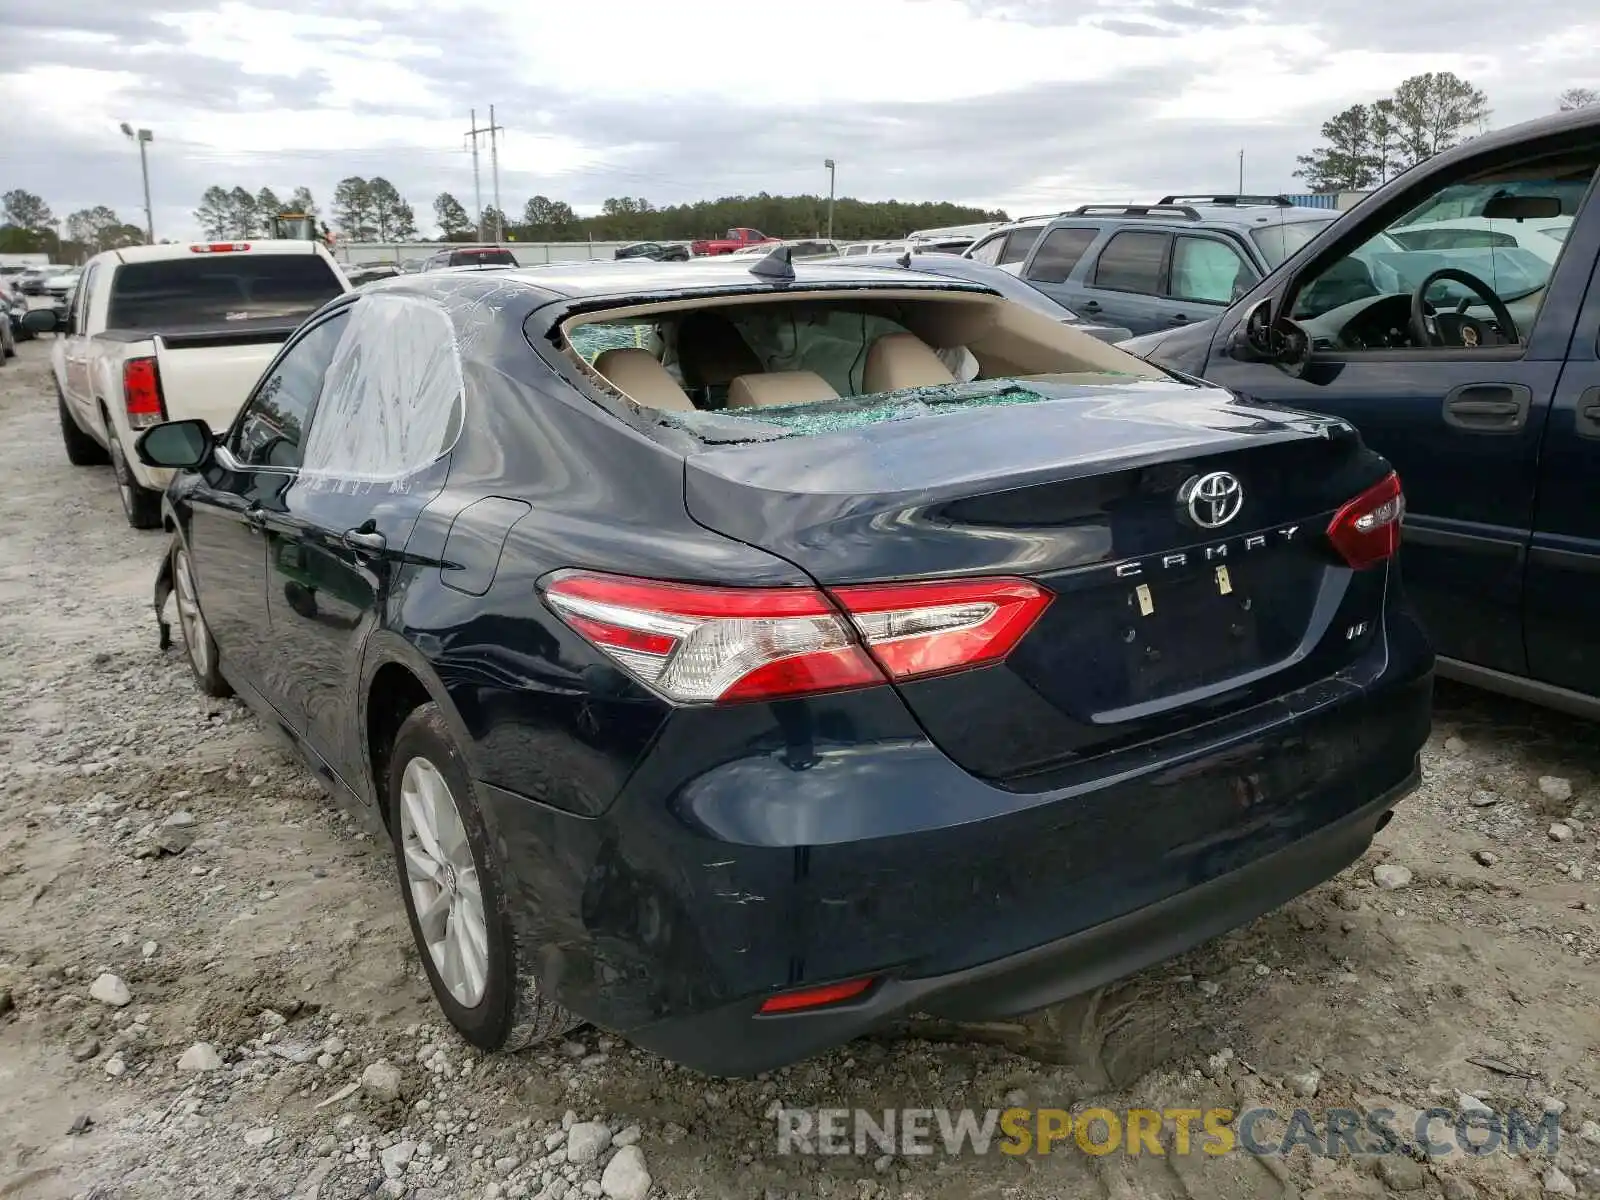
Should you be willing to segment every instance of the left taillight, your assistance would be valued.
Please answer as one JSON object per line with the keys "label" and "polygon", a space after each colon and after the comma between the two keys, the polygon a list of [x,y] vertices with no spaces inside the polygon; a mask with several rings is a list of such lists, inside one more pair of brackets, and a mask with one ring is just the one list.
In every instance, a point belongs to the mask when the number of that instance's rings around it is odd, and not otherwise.
{"label": "left taillight", "polygon": [[128,359],[123,365],[123,391],[125,407],[130,427],[136,431],[165,421],[166,417],[157,361],[153,356]]}
{"label": "left taillight", "polygon": [[1397,474],[1391,473],[1377,484],[1363,492],[1340,508],[1328,526],[1327,535],[1331,543],[1350,567],[1359,570],[1376,565],[1393,557],[1399,548],[1405,505],[1400,479]]}
{"label": "left taillight", "polygon": [[807,588],[747,588],[684,584],[569,570],[552,576],[544,585],[545,599],[566,623],[632,675],[669,699],[685,703],[766,700],[867,686],[974,667],[999,661],[1017,644],[1051,600],[1051,593],[1023,579],[996,579],[854,586],[835,589],[833,602],[819,590]]}

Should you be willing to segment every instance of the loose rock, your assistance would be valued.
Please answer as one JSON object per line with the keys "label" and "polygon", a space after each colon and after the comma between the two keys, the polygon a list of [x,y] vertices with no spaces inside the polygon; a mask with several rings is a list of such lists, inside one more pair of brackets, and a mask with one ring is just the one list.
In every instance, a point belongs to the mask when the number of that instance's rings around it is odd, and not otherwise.
{"label": "loose rock", "polygon": [[380,1161],[386,1176],[396,1178],[401,1175],[414,1157],[417,1149],[417,1143],[407,1140],[395,1144],[380,1152]]}
{"label": "loose rock", "polygon": [[1413,1160],[1396,1154],[1392,1154],[1379,1159],[1378,1175],[1386,1186],[1397,1192],[1420,1191],[1426,1186],[1426,1177],[1421,1165]]}
{"label": "loose rock", "polygon": [[217,1052],[211,1044],[203,1042],[193,1044],[178,1060],[177,1069],[181,1072],[207,1072],[219,1070],[222,1066],[222,1062]]}
{"label": "loose rock", "polygon": [[1299,1074],[1291,1074],[1285,1079],[1291,1091],[1297,1096],[1304,1098],[1311,1098],[1315,1096],[1320,1087],[1321,1077],[1318,1071],[1310,1071]]}
{"label": "loose rock", "polygon": [[1499,856],[1491,851],[1481,849],[1473,852],[1473,858],[1481,865],[1487,867],[1494,867],[1499,861]]}
{"label": "loose rock", "polygon": [[567,1159],[570,1163],[583,1164],[594,1162],[610,1143],[611,1135],[606,1125],[596,1122],[580,1122],[572,1126],[568,1133],[566,1148]]}
{"label": "loose rock", "polygon": [[1573,791],[1570,781],[1563,777],[1547,776],[1541,776],[1538,781],[1539,790],[1546,798],[1559,803],[1563,803],[1571,799]]}
{"label": "loose rock", "polygon": [[361,1088],[370,1098],[385,1103],[396,1101],[401,1095],[402,1077],[399,1069],[384,1059],[369,1065],[361,1076]]}
{"label": "loose rock", "polygon": [[69,1052],[74,1061],[84,1062],[94,1058],[99,1054],[101,1047],[100,1042],[92,1037],[73,1044],[69,1048]]}
{"label": "loose rock", "polygon": [[600,1181],[603,1194],[613,1200],[644,1200],[650,1189],[652,1180],[648,1172],[644,1155],[637,1145],[630,1142],[624,1145],[607,1165]]}
{"label": "loose rock", "polygon": [[276,1130],[270,1127],[262,1127],[249,1130],[244,1135],[243,1140],[247,1146],[258,1148],[267,1145],[276,1139]]}
{"label": "loose rock", "polygon": [[1573,1197],[1577,1195],[1576,1185],[1558,1166],[1552,1165],[1546,1172],[1542,1181],[1545,1192],[1550,1195],[1556,1196]]}
{"label": "loose rock", "polygon": [[96,978],[89,990],[90,998],[112,1007],[123,1007],[131,1003],[132,995],[127,985],[119,976],[104,972]]}
{"label": "loose rock", "polygon": [[1385,863],[1373,868],[1373,878],[1379,887],[1386,890],[1395,890],[1405,887],[1411,882],[1412,874],[1408,868],[1398,864]]}
{"label": "loose rock", "polygon": [[1564,823],[1558,822],[1549,826],[1548,836],[1552,841],[1561,842],[1569,841],[1573,835],[1572,827]]}

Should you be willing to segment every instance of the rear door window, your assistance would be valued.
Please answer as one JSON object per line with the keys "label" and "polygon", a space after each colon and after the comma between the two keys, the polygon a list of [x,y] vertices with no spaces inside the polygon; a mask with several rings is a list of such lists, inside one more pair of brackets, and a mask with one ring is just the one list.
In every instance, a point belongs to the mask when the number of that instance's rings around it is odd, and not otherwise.
{"label": "rear door window", "polygon": [[429,299],[382,292],[369,294],[354,306],[351,318],[325,368],[325,381],[305,448],[302,474],[354,481],[396,481],[415,474],[450,451],[462,426],[464,381],[454,327],[448,315]]}
{"label": "rear door window", "polygon": [[1006,240],[1004,234],[989,238],[973,247],[968,257],[976,261],[991,265],[997,264]]}
{"label": "rear door window", "polygon": [[311,254],[238,254],[216,253],[181,259],[128,263],[117,268],[112,280],[106,324],[109,329],[144,331],[262,319],[297,322],[345,291],[336,273],[323,257]]}
{"label": "rear door window", "polygon": [[1048,234],[1038,249],[1027,271],[1027,276],[1030,280],[1049,283],[1063,283],[1099,234],[1096,228],[1057,228]]}
{"label": "rear door window", "polygon": [[1111,290],[1158,296],[1163,294],[1163,278],[1167,252],[1172,239],[1168,234],[1137,230],[1125,230],[1114,235],[1101,253],[1095,267],[1094,286]]}

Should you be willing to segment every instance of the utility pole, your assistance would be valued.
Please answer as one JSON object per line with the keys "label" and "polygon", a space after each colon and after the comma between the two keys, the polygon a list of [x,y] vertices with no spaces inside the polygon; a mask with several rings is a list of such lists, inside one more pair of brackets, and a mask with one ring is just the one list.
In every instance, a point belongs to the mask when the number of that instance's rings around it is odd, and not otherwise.
{"label": "utility pole", "polygon": [[829,173],[830,180],[827,219],[827,238],[830,242],[833,238],[834,218],[835,178],[836,163],[832,158],[827,158],[824,164]]}
{"label": "utility pole", "polygon": [[497,135],[505,130],[496,124],[493,104],[489,110],[490,126],[482,128],[477,126],[475,109],[471,110],[471,128],[468,133],[472,151],[478,240],[487,240],[484,224],[484,212],[482,196],[478,138],[485,133],[491,138],[490,149],[494,209],[496,214],[495,240],[497,244],[503,240],[503,221],[498,176]]}
{"label": "utility pole", "polygon": [[1242,147],[1239,152],[1238,179],[1238,194],[1244,195],[1245,166],[1245,152]]}
{"label": "utility pole", "polygon": [[472,127],[468,135],[470,139],[474,178],[476,222],[476,229],[478,240],[483,240],[483,212],[478,147],[478,136],[480,131],[476,125],[475,108],[471,112],[471,121]]}
{"label": "utility pole", "polygon": [[498,174],[497,133],[504,131],[496,125],[494,107],[491,103],[489,111],[490,119],[489,131],[491,146],[491,163],[495,216],[495,244],[500,244],[503,240],[503,213],[500,194]]}
{"label": "utility pole", "polygon": [[153,221],[150,194],[146,147],[153,139],[150,129],[135,129],[124,121],[120,127],[124,135],[137,143],[140,154],[146,224],[147,242],[153,245],[155,241],[153,231]]}

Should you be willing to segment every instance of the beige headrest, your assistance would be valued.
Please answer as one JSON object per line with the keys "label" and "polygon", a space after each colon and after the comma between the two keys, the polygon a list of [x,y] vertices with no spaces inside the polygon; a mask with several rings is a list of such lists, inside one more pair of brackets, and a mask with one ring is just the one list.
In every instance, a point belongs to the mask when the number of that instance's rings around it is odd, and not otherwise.
{"label": "beige headrest", "polygon": [[928,345],[911,333],[893,333],[878,338],[868,350],[863,373],[863,392],[867,394],[909,388],[955,383],[955,377]]}
{"label": "beige headrest", "polygon": [[815,372],[801,370],[741,375],[730,382],[727,404],[730,408],[780,406],[827,401],[839,398],[836,390]]}
{"label": "beige headrest", "polygon": [[641,348],[620,348],[603,351],[594,361],[594,369],[615,387],[641,406],[672,411],[695,411],[693,404],[682,388],[660,362],[648,351]]}

